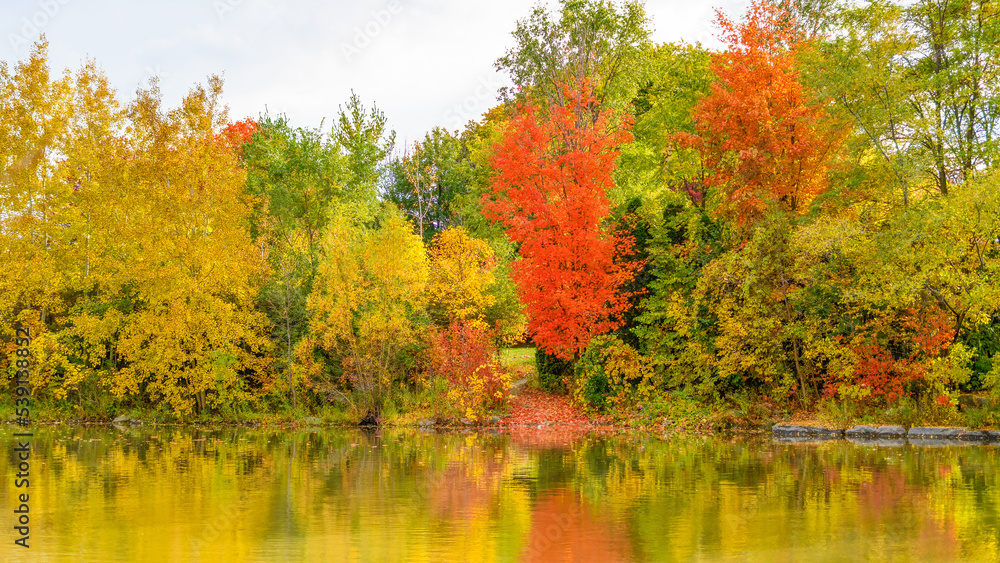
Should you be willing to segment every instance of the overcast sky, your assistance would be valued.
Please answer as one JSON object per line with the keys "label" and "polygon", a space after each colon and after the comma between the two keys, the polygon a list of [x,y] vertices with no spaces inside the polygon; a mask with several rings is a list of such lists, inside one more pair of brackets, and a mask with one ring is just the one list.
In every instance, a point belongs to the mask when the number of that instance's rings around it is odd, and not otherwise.
{"label": "overcast sky", "polygon": [[[158,75],[167,107],[175,107],[189,88],[212,74],[223,74],[231,119],[257,116],[266,110],[288,115],[294,125],[317,127],[325,117],[324,130],[354,89],[367,106],[376,103],[397,133],[397,146],[419,139],[435,125],[457,130],[495,104],[497,90],[506,80],[493,69],[493,62],[511,47],[516,20],[527,17],[536,0],[6,0],[0,3],[1,58],[11,64],[24,58],[40,33],[47,35],[51,69],[78,68],[85,59],[96,59],[125,102],[132,99],[136,89]],[[718,46],[711,22],[716,6],[733,16],[743,15],[749,0],[651,0],[646,3],[656,42],[699,42],[710,47]]]}

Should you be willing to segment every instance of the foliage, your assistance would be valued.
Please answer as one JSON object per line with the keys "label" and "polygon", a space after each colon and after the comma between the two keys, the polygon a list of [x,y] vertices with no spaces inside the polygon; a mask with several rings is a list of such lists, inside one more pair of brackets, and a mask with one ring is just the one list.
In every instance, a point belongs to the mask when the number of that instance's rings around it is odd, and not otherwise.
{"label": "foliage", "polygon": [[488,329],[474,323],[454,319],[446,329],[432,333],[429,355],[431,372],[443,376],[449,381],[450,387],[448,398],[456,410],[472,421],[484,421],[489,414],[501,408],[506,404],[512,379],[511,372],[501,365],[494,334]]}
{"label": "foliage", "polygon": [[48,77],[45,43],[41,43],[11,77],[3,66],[0,87],[5,93],[0,119],[4,133],[2,214],[5,218],[0,253],[8,256],[13,277],[5,276],[0,292],[4,319],[18,320],[32,329],[37,363],[33,381],[37,394],[62,399],[74,394],[79,404],[107,404],[95,395],[105,392],[121,401],[162,404],[180,415],[245,407],[270,386],[266,319],[254,310],[254,299],[266,269],[247,232],[251,206],[243,191],[245,177],[221,101],[222,81],[212,76],[207,85],[194,87],[177,109],[164,110],[155,83],[123,109],[106,79],[92,63],[54,83]]}
{"label": "foliage", "polygon": [[606,194],[611,185],[617,144],[627,140],[627,132],[616,128],[608,112],[600,112],[590,121],[594,99],[585,83],[565,88],[568,104],[540,108],[530,102],[514,120],[494,154],[493,198],[483,202],[488,217],[504,224],[508,235],[519,246],[520,260],[514,263],[514,277],[522,300],[528,308],[529,331],[538,347],[567,361],[581,352],[593,336],[615,329],[621,322],[619,317],[628,305],[628,296],[618,290],[633,277],[637,264],[617,260],[630,251],[631,241],[606,231],[602,224],[610,212]]}
{"label": "foliage", "polygon": [[829,118],[823,100],[813,100],[800,81],[796,67],[796,55],[807,47],[790,22],[791,14],[774,4],[763,0],[756,0],[750,4],[745,21],[736,23],[720,13],[717,20],[728,50],[713,56],[711,68],[717,79],[708,95],[700,101],[694,112],[697,135],[681,134],[681,138],[700,150],[710,173],[705,179],[705,186],[721,190],[723,209],[744,221],[761,214],[775,201],[791,213],[801,213],[826,189],[828,160],[840,141],[836,122]]}
{"label": "foliage", "polygon": [[425,134],[423,142],[417,142],[400,158],[395,159],[389,167],[390,177],[386,198],[395,203],[412,218],[424,240],[429,242],[437,234],[461,221],[453,201],[459,196],[467,192],[469,183],[473,181],[473,165],[469,160],[465,140],[438,127]]}
{"label": "foliage", "polygon": [[272,256],[299,255],[309,264],[304,287],[307,293],[318,266],[319,245],[322,234],[329,220],[330,205],[340,196],[343,182],[344,157],[339,146],[316,129],[291,127],[285,116],[274,118],[264,115],[255,132],[243,145],[243,162],[247,172],[247,191],[259,198],[260,206],[254,216],[254,234],[268,242],[273,249]]}
{"label": "foliage", "polygon": [[388,129],[385,115],[374,105],[367,111],[359,97],[353,93],[346,105],[340,108],[338,118],[331,132],[331,137],[345,156],[345,167],[344,188],[348,198],[369,202],[374,200],[385,169],[388,164],[387,159],[395,143],[395,132]]}
{"label": "foliage", "polygon": [[983,169],[993,168],[996,157],[997,94],[991,86],[1000,75],[996,39],[1000,26],[995,4],[979,0],[922,0],[898,6],[886,1],[871,1],[844,10],[838,15],[842,32],[829,48],[838,79],[830,87],[881,161],[889,167],[895,185],[901,188],[904,204],[908,202],[911,190],[932,191],[945,195]]}
{"label": "foliage", "polygon": [[292,408],[297,406],[297,383],[294,378],[293,359],[294,348],[306,330],[308,319],[306,303],[319,267],[321,237],[328,223],[331,205],[341,197],[345,160],[339,145],[316,129],[292,128],[285,117],[273,118],[265,114],[242,148],[243,164],[247,172],[246,190],[260,202],[254,214],[251,231],[259,244],[265,248],[272,274],[263,288],[258,303],[268,315],[274,328],[273,334],[284,350],[277,364],[284,369]]}
{"label": "foliage", "polygon": [[713,77],[710,70],[711,52],[697,46],[666,44],[657,47],[649,54],[651,71],[639,88],[631,107],[635,121],[631,130],[635,140],[622,146],[618,166],[615,173],[615,187],[611,198],[620,203],[638,197],[645,203],[656,202],[651,214],[659,214],[667,204],[668,190],[682,193],[694,204],[700,207],[705,204],[701,182],[704,171],[698,151],[678,141],[678,132],[696,133],[692,112],[700,100],[709,93]]}
{"label": "foliage", "polygon": [[553,393],[566,393],[568,389],[567,382],[571,377],[573,373],[573,362],[565,360],[553,355],[546,353],[542,348],[538,347],[535,351],[535,363],[539,379],[539,383],[542,390]]}
{"label": "foliage", "polygon": [[315,287],[309,298],[308,307],[311,317],[308,333],[296,348],[296,355],[308,384],[320,393],[334,394],[344,387],[357,392],[359,399],[356,407],[363,420],[378,420],[387,395],[394,383],[415,368],[414,353],[421,345],[426,313],[428,261],[423,245],[406,220],[391,206],[372,207],[359,204],[339,205],[323,238],[323,258]]}
{"label": "foliage", "polygon": [[574,403],[592,411],[600,413],[613,412],[620,415],[627,415],[636,405],[648,401],[654,393],[653,371],[648,358],[644,358],[634,349],[613,336],[602,336],[594,339],[574,365],[575,370],[572,394]]}
{"label": "foliage", "polygon": [[226,122],[220,103],[221,81],[213,78],[206,89],[195,87],[179,109],[163,113],[157,90],[142,92],[130,109],[135,145],[144,149],[135,159],[137,182],[125,203],[135,196],[142,203],[134,216],[123,222],[119,237],[133,241],[134,257],[128,274],[136,280],[137,298],[144,306],[130,315],[116,347],[124,364],[110,379],[109,386],[115,395],[138,394],[143,388],[153,401],[163,400],[179,413],[248,402],[251,388],[270,385],[266,379],[267,319],[254,310],[254,301],[265,267],[247,232],[250,209],[246,206],[243,191],[245,176],[239,166],[234,148],[218,134]]}
{"label": "foliage", "polygon": [[[14,327],[30,327],[33,399],[52,402],[60,412],[112,414],[153,409],[178,417],[241,417],[255,409],[283,409],[295,416],[334,400],[360,418],[406,420],[450,401],[477,420],[495,408],[512,375],[497,367],[496,345],[534,345],[540,384],[596,411],[624,413],[655,423],[654,411],[699,427],[743,418],[761,421],[778,409],[820,409],[823,417],[871,422],[957,421],[956,394],[983,389],[1000,394],[1000,285],[1000,196],[996,166],[1000,12],[982,0],[864,1],[754,0],[741,21],[718,14],[725,50],[715,53],[699,45],[651,44],[649,22],[640,1],[562,0],[553,12],[540,5],[517,23],[510,50],[495,63],[513,79],[501,103],[458,132],[434,128],[400,155],[387,116],[352,93],[330,129],[293,127],[285,116],[229,121],[216,76],[191,90],[176,109],[165,106],[155,80],[122,103],[94,61],[73,72],[51,73],[43,40],[17,65],[0,64],[0,324],[0,374],[9,385],[14,374]],[[995,424],[995,411],[962,412],[971,425]],[[570,409],[567,398],[534,399]]]}
{"label": "foliage", "polygon": [[482,328],[485,324],[486,310],[496,302],[496,297],[487,291],[495,281],[496,260],[491,248],[486,242],[471,238],[462,226],[445,230],[435,237],[434,246],[430,249],[431,263],[431,279],[429,287],[430,310],[433,318],[440,323],[445,323],[452,319],[468,321]]}
{"label": "foliage", "polygon": [[620,109],[630,102],[639,84],[638,76],[642,76],[646,53],[650,47],[648,20],[642,3],[630,0],[618,5],[609,0],[561,0],[559,17],[555,20],[543,6],[536,6],[529,17],[518,21],[516,30],[512,34],[517,45],[495,62],[496,70],[509,72],[515,88],[502,88],[502,94],[508,101],[521,94],[528,94],[545,103],[564,105],[569,103],[562,85],[589,80],[594,86],[596,103]]}

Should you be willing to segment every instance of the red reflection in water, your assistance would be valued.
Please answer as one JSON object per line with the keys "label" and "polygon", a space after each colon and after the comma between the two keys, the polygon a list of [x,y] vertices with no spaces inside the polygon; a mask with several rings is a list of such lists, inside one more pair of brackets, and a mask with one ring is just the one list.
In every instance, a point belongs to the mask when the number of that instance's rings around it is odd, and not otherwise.
{"label": "red reflection in water", "polygon": [[[913,555],[921,561],[959,560],[961,552],[954,516],[950,514],[936,514],[933,505],[933,494],[924,486],[908,486],[904,472],[898,469],[890,468],[873,472],[870,481],[860,485],[858,491],[858,503],[861,527],[882,534],[902,535],[916,539],[912,545]],[[916,529],[907,529],[911,521]]]}
{"label": "red reflection in water", "polygon": [[610,563],[635,560],[627,529],[622,525],[606,518],[594,516],[592,511],[582,506],[579,500],[569,491],[562,490],[545,494],[535,505],[531,515],[531,526],[521,560],[529,562],[591,562]]}

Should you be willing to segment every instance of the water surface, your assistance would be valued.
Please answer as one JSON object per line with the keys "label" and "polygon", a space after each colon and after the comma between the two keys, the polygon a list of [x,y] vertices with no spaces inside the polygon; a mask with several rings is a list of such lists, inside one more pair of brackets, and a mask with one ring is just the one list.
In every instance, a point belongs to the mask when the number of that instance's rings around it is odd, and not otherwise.
{"label": "water surface", "polygon": [[17,472],[12,426],[0,427],[0,441],[8,454],[0,456],[2,561],[384,561],[388,562],[511,561],[996,561],[1000,556],[997,473],[1000,447],[862,447],[842,441],[819,444],[775,444],[768,438],[662,440],[574,434],[556,427],[503,433],[439,433],[416,430],[290,430],[74,427],[35,427],[30,464],[30,549],[14,546]]}

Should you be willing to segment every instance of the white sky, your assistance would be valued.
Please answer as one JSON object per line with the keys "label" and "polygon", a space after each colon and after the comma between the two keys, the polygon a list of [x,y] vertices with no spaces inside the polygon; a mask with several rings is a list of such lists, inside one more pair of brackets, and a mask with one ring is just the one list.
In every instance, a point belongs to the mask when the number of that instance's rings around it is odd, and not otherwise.
{"label": "white sky", "polygon": [[[438,125],[455,131],[496,104],[496,91],[506,80],[493,69],[493,62],[514,44],[511,35],[518,19],[527,17],[537,0],[4,0],[0,5],[0,58],[10,65],[26,57],[31,43],[43,32],[49,41],[50,68],[59,73],[64,67],[76,70],[85,59],[96,59],[125,102],[133,98],[136,89],[158,75],[166,106],[175,107],[189,88],[212,74],[223,74],[230,118],[256,117],[267,109],[272,114],[285,113],[296,126],[318,127],[322,119],[326,130],[353,88],[368,108],[374,101],[397,132],[397,147],[422,138],[424,132]],[[743,15],[749,0],[649,0],[646,4],[655,42],[684,41],[718,47],[712,22],[715,6],[736,17]]]}

